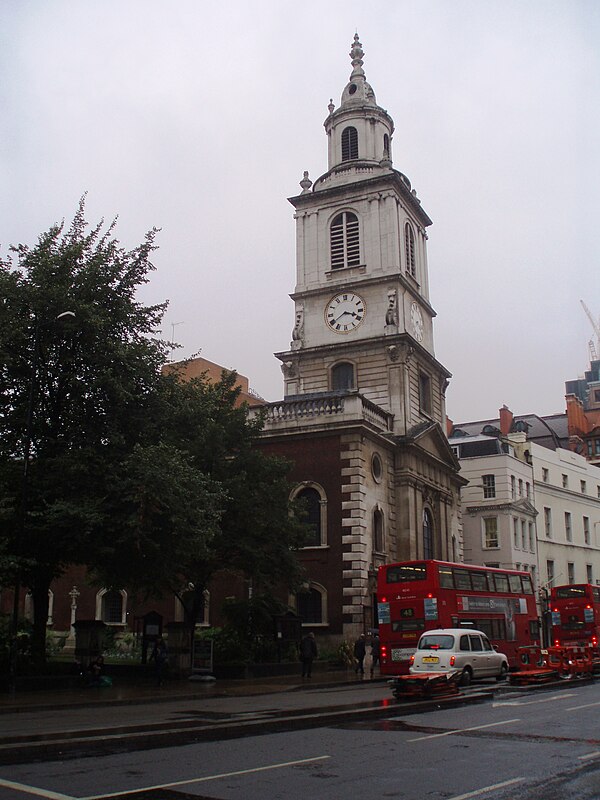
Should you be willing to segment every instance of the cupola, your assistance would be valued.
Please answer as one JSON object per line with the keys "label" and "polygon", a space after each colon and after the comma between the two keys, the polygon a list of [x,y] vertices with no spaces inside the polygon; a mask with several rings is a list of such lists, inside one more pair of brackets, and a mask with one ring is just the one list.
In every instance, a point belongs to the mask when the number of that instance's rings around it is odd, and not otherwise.
{"label": "cupola", "polygon": [[334,183],[346,183],[364,179],[391,168],[391,144],[394,127],[393,120],[385,110],[377,105],[375,94],[371,86],[367,81],[363,67],[364,52],[358,34],[355,34],[350,53],[352,71],[349,80],[342,93],[340,105],[336,110],[332,100],[328,106],[329,114],[324,124],[328,139],[328,172],[314,183],[314,191],[329,187]]}

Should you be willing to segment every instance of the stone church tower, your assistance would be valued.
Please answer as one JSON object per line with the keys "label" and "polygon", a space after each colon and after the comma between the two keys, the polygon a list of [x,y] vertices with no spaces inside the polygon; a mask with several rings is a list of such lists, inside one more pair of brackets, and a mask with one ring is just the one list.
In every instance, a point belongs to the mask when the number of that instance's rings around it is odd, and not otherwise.
{"label": "stone church tower", "polygon": [[305,171],[300,194],[289,199],[296,211],[297,274],[294,294],[294,323],[289,351],[275,354],[282,363],[285,386],[284,401],[268,405],[262,446],[293,461],[294,493],[305,501],[312,533],[311,543],[301,553],[307,576],[305,591],[296,594],[297,609],[308,627],[334,641],[351,638],[376,624],[376,570],[379,565],[393,561],[425,558],[462,559],[458,465],[445,436],[445,394],[450,374],[435,358],[426,246],[429,219],[407,177],[392,166],[393,119],[378,103],[363,70],[363,48],[356,34],[350,52],[352,71],[337,109],[331,101],[324,125],[328,142],[328,171],[313,183]]}

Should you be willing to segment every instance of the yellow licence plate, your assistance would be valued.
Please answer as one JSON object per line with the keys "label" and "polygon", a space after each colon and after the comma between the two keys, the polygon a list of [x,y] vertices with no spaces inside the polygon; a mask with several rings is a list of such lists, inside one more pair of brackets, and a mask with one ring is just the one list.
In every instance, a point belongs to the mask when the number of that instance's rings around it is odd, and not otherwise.
{"label": "yellow licence plate", "polygon": [[428,663],[437,663],[439,662],[439,658],[437,657],[423,657],[423,662]]}

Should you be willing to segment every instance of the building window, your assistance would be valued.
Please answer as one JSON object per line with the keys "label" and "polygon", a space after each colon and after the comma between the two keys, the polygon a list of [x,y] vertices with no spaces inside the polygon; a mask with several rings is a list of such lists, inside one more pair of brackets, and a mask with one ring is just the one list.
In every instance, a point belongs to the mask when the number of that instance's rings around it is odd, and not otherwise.
{"label": "building window", "polygon": [[593,568],[591,564],[586,564],[586,575],[587,583],[589,584],[593,584]]}
{"label": "building window", "polygon": [[546,564],[547,572],[547,581],[550,586],[553,584],[555,577],[554,564],[554,560],[547,560]]}
{"label": "building window", "polygon": [[415,241],[414,231],[410,223],[406,223],[405,228],[405,248],[406,270],[413,278],[416,277]]}
{"label": "building window", "polygon": [[568,488],[568,475],[566,474],[562,474],[562,487],[564,488]]}
{"label": "building window", "polygon": [[428,415],[432,413],[431,381],[430,376],[423,372],[419,372],[419,391],[420,407],[421,411]]}
{"label": "building window", "polygon": [[380,483],[383,477],[383,464],[381,458],[378,453],[373,453],[371,460],[371,470],[373,478],[377,483]]}
{"label": "building window", "polygon": [[531,499],[531,487],[529,482],[526,482],[526,497],[529,499]]}
{"label": "building window", "polygon": [[544,520],[545,534],[547,538],[552,538],[552,518],[551,509],[547,507],[544,507]]}
{"label": "building window", "polygon": [[342,152],[342,161],[358,159],[358,133],[355,127],[349,126],[344,129],[341,136]]}
{"label": "building window", "polygon": [[544,483],[548,483],[549,479],[549,470],[546,468],[542,468],[542,480]]}
{"label": "building window", "polygon": [[517,518],[513,518],[513,531],[514,543],[514,547],[518,549],[519,547],[519,533],[518,520]]}
{"label": "building window", "polygon": [[519,497],[522,497],[523,495],[523,480],[521,479],[519,479],[518,484],[518,491]]}
{"label": "building window", "polygon": [[527,549],[527,525],[525,521],[526,520],[521,520],[521,533],[522,549],[525,550]]}
{"label": "building window", "polygon": [[332,367],[331,372],[331,380],[332,390],[339,391],[351,390],[356,388],[354,365],[349,362],[340,362]]}
{"label": "building window", "polygon": [[495,481],[495,476],[491,474],[482,475],[483,493],[484,499],[496,498]]}
{"label": "building window", "polygon": [[511,489],[511,495],[512,499],[516,499],[516,479],[514,475],[510,475]]}
{"label": "building window", "polygon": [[531,552],[535,552],[534,541],[534,528],[533,523],[530,522],[528,525],[529,531],[529,548]]}
{"label": "building window", "polygon": [[428,509],[424,509],[423,514],[423,559],[434,559],[434,535],[432,515]]}
{"label": "building window", "polygon": [[303,624],[323,624],[327,622],[327,595],[324,587],[317,584],[312,583],[303,591],[298,591],[296,595],[296,610],[298,615],[301,619]]}
{"label": "building window", "polygon": [[499,547],[499,540],[497,518],[495,517],[488,517],[483,519],[484,525],[484,548],[489,549],[495,549]]}
{"label": "building window", "polygon": [[360,262],[359,223],[357,216],[350,212],[342,212],[333,219],[330,230],[331,262],[331,268],[335,270],[347,267],[358,266]]}
{"label": "building window", "polygon": [[581,492],[582,494],[586,494],[587,489],[585,480],[581,480],[580,482]]}
{"label": "building window", "polygon": [[584,541],[586,545],[590,545],[590,530],[589,517],[583,516]]}
{"label": "building window", "polygon": [[326,518],[326,511],[327,505],[325,493],[317,484],[303,484],[297,488],[290,498],[297,501],[305,514],[302,520],[308,529],[308,534],[305,542],[304,547],[318,547],[326,544],[326,531],[327,527]]}
{"label": "building window", "polygon": [[575,582],[575,576],[574,563],[568,561],[567,566],[567,575],[568,583],[570,584],[574,584]]}
{"label": "building window", "polygon": [[110,625],[124,625],[126,622],[126,603],[127,597],[126,592],[115,590],[102,590],[97,594],[96,605],[96,618]]}
{"label": "building window", "polygon": [[595,455],[600,455],[600,439],[595,439],[594,442],[594,449]]}
{"label": "building window", "polygon": [[380,553],[384,553],[384,519],[383,512],[379,509],[375,509],[373,513],[373,547],[375,552]]}
{"label": "building window", "polygon": [[565,526],[565,532],[567,542],[572,542],[572,518],[570,512],[564,512]]}

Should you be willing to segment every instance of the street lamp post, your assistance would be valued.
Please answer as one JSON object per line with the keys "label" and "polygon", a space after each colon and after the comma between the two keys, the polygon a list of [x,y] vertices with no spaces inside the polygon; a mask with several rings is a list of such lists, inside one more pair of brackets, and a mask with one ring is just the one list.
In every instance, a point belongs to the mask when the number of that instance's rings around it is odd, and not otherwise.
{"label": "street lamp post", "polygon": [[[23,464],[21,486],[20,530],[20,542],[24,539],[28,509],[29,468],[31,451],[38,363],[40,323],[38,316],[34,314],[34,325],[33,350],[29,391],[25,423],[25,428],[23,450]],[[13,605],[10,632],[9,667],[9,680],[10,690],[14,693],[16,686],[18,640],[18,623],[21,585],[20,572],[20,566],[17,562],[17,573],[13,593]],[[53,319],[57,320],[75,316],[74,311],[63,311]]]}

